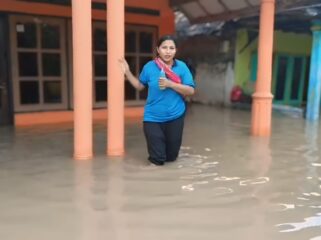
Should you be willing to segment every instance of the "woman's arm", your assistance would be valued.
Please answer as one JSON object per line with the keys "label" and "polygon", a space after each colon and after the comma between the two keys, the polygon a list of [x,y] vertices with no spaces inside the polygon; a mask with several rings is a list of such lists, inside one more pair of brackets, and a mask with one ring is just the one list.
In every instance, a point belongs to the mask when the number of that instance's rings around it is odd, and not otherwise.
{"label": "woman's arm", "polygon": [[179,84],[167,79],[161,78],[159,80],[159,84],[160,88],[171,88],[175,91],[179,93],[184,96],[193,96],[195,91],[193,87],[187,85]]}
{"label": "woman's arm", "polygon": [[123,59],[119,60],[119,61],[121,69],[125,75],[126,77],[133,87],[139,91],[143,90],[145,86],[141,83],[140,82],[137,77],[134,76],[130,70],[129,66],[126,60],[124,59]]}

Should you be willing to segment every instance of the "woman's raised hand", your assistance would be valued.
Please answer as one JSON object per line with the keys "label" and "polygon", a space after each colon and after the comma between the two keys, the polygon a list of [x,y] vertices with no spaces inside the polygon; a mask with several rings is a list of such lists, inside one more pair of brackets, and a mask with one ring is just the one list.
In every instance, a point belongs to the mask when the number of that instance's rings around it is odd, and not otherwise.
{"label": "woman's raised hand", "polygon": [[119,60],[120,67],[122,71],[126,76],[130,71],[129,66],[127,62],[124,58],[120,59]]}

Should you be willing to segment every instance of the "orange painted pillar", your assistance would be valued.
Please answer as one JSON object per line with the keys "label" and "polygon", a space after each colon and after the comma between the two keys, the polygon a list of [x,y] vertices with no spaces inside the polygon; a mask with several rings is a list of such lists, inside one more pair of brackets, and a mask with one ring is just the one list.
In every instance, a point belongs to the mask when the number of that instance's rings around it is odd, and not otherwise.
{"label": "orange painted pillar", "polygon": [[108,39],[107,43],[108,59],[108,108],[107,137],[108,135],[107,144],[107,154],[111,156],[120,156],[124,154],[124,75],[121,71],[118,60],[124,57],[124,37],[125,33],[124,26],[125,28],[124,13],[125,11],[124,0],[107,0],[107,33]]}
{"label": "orange painted pillar", "polygon": [[251,129],[252,135],[257,136],[270,136],[271,128],[272,102],[273,96],[271,93],[272,67],[273,43],[274,24],[275,6],[275,0],[261,0],[260,25],[259,36],[258,59],[258,73],[255,93],[253,94],[252,113],[252,124]]}
{"label": "orange painted pillar", "polygon": [[78,160],[84,160],[93,158],[92,130],[92,47],[91,6],[91,0],[72,0],[72,11],[73,45],[73,66],[74,110],[74,158]]}

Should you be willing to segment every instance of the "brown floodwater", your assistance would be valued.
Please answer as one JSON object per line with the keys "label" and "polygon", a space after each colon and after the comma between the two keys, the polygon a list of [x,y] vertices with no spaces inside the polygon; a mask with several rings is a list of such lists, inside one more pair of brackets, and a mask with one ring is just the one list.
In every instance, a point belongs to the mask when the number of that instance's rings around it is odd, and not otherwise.
{"label": "brown floodwater", "polygon": [[178,161],[160,167],[151,165],[147,161],[147,153],[140,120],[126,120],[126,156],[118,158],[109,158],[105,157],[106,131],[103,123],[95,124],[94,131],[95,158],[91,161],[75,161],[71,158],[73,150],[73,132],[71,124],[40,126],[22,128],[0,127],[0,240],[7,240],[152,240],[227,240],[244,239],[267,240],[321,240],[321,189],[320,130],[317,123],[309,123],[295,115],[274,113],[272,136],[268,139],[251,137],[249,133],[251,116],[249,111],[225,109],[194,105],[187,112],[183,144]]}

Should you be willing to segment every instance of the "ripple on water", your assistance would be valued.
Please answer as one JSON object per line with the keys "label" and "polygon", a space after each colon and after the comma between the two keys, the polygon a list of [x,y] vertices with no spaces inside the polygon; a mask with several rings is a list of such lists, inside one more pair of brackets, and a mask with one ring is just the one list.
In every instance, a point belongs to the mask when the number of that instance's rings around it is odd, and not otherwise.
{"label": "ripple on water", "polygon": [[294,232],[309,228],[320,227],[321,227],[321,213],[319,213],[315,216],[309,217],[308,218],[304,218],[304,221],[300,222],[288,223],[277,224],[276,226],[283,229],[279,230],[279,232]]}
{"label": "ripple on water", "polygon": [[321,240],[321,235],[316,237],[310,238],[310,240]]}
{"label": "ripple on water", "polygon": [[241,186],[255,185],[260,184],[264,184],[270,181],[269,177],[257,177],[259,178],[244,180],[240,181],[239,184]]}

